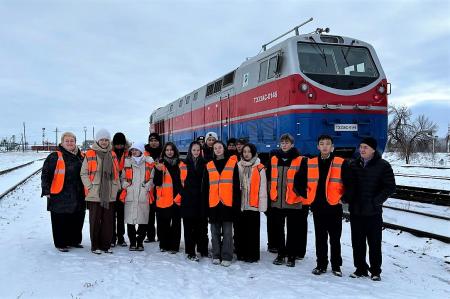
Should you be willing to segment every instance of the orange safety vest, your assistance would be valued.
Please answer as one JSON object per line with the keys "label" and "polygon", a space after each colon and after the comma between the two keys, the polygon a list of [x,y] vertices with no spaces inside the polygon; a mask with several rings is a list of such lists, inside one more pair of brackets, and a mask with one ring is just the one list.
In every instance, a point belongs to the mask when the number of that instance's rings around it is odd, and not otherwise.
{"label": "orange safety vest", "polygon": [[[96,151],[91,149],[86,152],[85,157],[87,159],[88,177],[91,182],[93,182],[97,171],[97,158]],[[119,165],[117,157],[113,150],[111,153],[113,160],[113,166],[114,180],[117,180],[119,176]],[[89,191],[86,187],[85,190],[85,195],[87,196]]]}
{"label": "orange safety vest", "polygon": [[119,161],[119,171],[120,173],[123,169],[125,164],[125,158],[128,157],[128,153],[129,154],[127,150],[125,150],[122,155]]}
{"label": "orange safety vest", "polygon": [[[173,181],[171,176],[168,170],[164,164],[162,169],[163,175],[163,179],[162,186],[157,186],[156,191],[157,195],[156,206],[160,208],[166,208],[171,207],[175,202],[179,206],[181,203],[181,196],[179,193],[174,199],[173,194]],[[180,175],[182,187],[183,187],[187,176],[187,167],[184,162],[180,162],[178,166],[179,166],[180,170]]]}
{"label": "orange safety vest", "polygon": [[249,204],[251,207],[258,208],[259,206],[259,196],[260,188],[261,172],[264,168],[264,165],[260,164],[258,164],[253,170],[251,177],[250,185],[249,200]]}
{"label": "orange safety vest", "polygon": [[[287,171],[287,181],[286,188],[287,186],[286,197],[286,202],[289,204],[293,204],[300,203],[304,200],[303,197],[297,195],[294,191],[294,179],[295,175],[300,168],[303,157],[299,156],[291,161],[290,167]],[[278,194],[277,190],[278,184],[278,159],[275,155],[271,159],[271,172],[270,195],[270,199],[273,201],[277,201]]]}
{"label": "orange safety vest", "polygon": [[[145,162],[145,183],[149,183],[151,176],[151,172],[154,165],[154,163]],[[132,166],[130,167],[124,167],[125,171],[125,179],[129,184],[130,185],[132,184],[133,176],[133,171]],[[125,201],[127,193],[127,188],[124,188],[121,192],[119,199],[120,200],[125,203]],[[151,203],[150,198],[150,193],[149,196],[149,203]]]}
{"label": "orange safety vest", "polygon": [[57,158],[57,163],[54,171],[54,175],[50,190],[50,194],[58,194],[62,191],[64,183],[65,173],[65,163],[63,159],[63,156],[61,151],[56,151],[58,159]]}
{"label": "orange safety vest", "polygon": [[[344,188],[341,176],[341,169],[344,159],[339,157],[334,157],[331,163],[326,180],[325,186],[327,202],[331,205],[337,205],[342,196],[344,192]],[[317,187],[318,187],[319,176],[319,172],[318,157],[316,157],[308,160],[307,183],[307,198],[303,203],[306,205],[310,205],[315,200]]]}
{"label": "orange safety vest", "polygon": [[237,161],[236,156],[231,156],[228,160],[221,174],[217,170],[213,161],[207,162],[207,170],[209,174],[209,207],[213,207],[217,206],[219,202],[222,202],[225,206],[232,207],[233,185],[233,179],[234,169],[236,165]]}

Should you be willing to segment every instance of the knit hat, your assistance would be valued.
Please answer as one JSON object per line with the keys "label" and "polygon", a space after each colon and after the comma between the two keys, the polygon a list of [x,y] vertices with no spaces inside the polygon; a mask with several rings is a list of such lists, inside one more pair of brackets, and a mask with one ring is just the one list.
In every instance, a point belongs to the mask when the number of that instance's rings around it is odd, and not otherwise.
{"label": "knit hat", "polygon": [[361,140],[360,144],[365,144],[369,146],[373,149],[376,150],[377,148],[377,143],[376,139],[375,139],[371,137],[367,137]]}
{"label": "knit hat", "polygon": [[198,136],[196,140],[197,141],[204,141],[205,140],[205,136]]}
{"label": "knit hat", "polygon": [[95,135],[95,139],[97,142],[101,139],[106,139],[111,140],[111,136],[109,132],[110,131],[106,131],[108,130],[101,128],[103,129],[98,130],[96,134]]}
{"label": "knit hat", "polygon": [[216,139],[217,140],[218,140],[218,136],[217,133],[213,132],[209,132],[207,133],[205,138],[208,139],[210,137],[212,137]]}
{"label": "knit hat", "polygon": [[145,149],[145,144],[141,142],[135,142],[130,148],[130,152],[132,149],[136,149],[138,150],[142,153],[144,153]]}
{"label": "knit hat", "polygon": [[154,132],[150,134],[148,138],[149,142],[151,139],[155,139],[159,142],[161,142],[161,138],[158,133]]}
{"label": "knit hat", "polygon": [[112,143],[114,145],[126,145],[126,138],[124,134],[120,132],[118,132],[113,136]]}

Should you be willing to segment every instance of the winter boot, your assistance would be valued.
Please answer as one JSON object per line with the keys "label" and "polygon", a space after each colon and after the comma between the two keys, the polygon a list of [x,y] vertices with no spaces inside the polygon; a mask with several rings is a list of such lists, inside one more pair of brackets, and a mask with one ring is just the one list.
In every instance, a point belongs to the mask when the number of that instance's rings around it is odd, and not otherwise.
{"label": "winter boot", "polygon": [[281,255],[279,255],[274,259],[273,264],[276,265],[280,265],[284,264],[285,260],[285,258]]}
{"label": "winter boot", "polygon": [[293,257],[288,257],[288,259],[286,265],[288,267],[295,267],[295,256]]}

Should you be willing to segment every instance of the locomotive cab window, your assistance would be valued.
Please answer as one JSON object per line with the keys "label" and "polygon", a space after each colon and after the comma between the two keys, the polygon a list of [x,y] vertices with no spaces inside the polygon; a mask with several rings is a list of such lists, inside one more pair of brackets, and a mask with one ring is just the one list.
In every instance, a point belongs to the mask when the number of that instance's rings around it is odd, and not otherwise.
{"label": "locomotive cab window", "polygon": [[196,101],[198,97],[198,92],[195,92],[193,97],[193,101]]}
{"label": "locomotive cab window", "polygon": [[268,60],[265,60],[260,63],[259,80],[259,82],[265,81],[267,78],[267,72]]}
{"label": "locomotive cab window", "polygon": [[375,81],[379,76],[379,74],[369,50],[363,47],[337,45],[302,42],[298,44],[298,52],[300,71],[306,76],[312,80],[332,88],[348,90],[360,88],[368,85]]}

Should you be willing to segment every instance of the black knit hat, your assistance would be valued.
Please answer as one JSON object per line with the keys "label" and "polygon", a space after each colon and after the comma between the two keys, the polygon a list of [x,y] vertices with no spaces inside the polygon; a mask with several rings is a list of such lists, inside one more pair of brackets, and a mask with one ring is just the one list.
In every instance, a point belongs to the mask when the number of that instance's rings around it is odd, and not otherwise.
{"label": "black knit hat", "polygon": [[198,136],[196,140],[197,141],[204,141],[205,139],[205,137],[203,136]]}
{"label": "black knit hat", "polygon": [[371,137],[367,137],[361,140],[360,144],[366,144],[372,148],[372,149],[377,150],[377,143],[376,139],[375,139]]}
{"label": "black knit hat", "polygon": [[148,138],[149,142],[151,139],[155,139],[159,142],[161,142],[161,139],[158,133],[154,132],[150,134]]}
{"label": "black knit hat", "polygon": [[244,145],[248,143],[247,139],[243,138],[239,138],[236,142],[236,144],[240,144]]}
{"label": "black knit hat", "polygon": [[126,145],[126,138],[124,134],[120,132],[117,132],[113,137],[112,144],[115,145]]}

